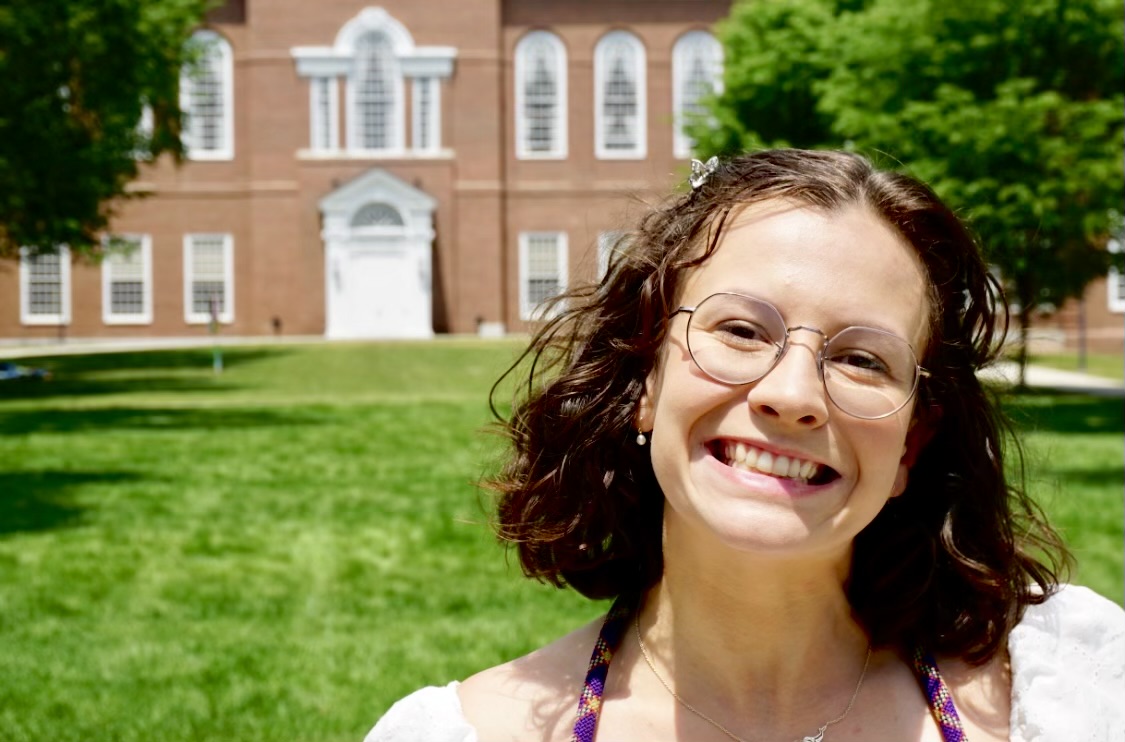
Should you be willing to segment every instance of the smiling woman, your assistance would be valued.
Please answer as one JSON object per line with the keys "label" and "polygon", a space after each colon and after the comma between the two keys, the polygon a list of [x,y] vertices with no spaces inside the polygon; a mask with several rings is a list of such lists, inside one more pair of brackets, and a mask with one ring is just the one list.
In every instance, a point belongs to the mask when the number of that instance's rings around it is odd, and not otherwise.
{"label": "smiling woman", "polygon": [[830,742],[1117,739],[1125,717],[1118,701],[1125,689],[1125,613],[1087,590],[1059,585],[1070,557],[1020,486],[1005,477],[1003,419],[975,374],[1001,346],[1004,301],[965,228],[926,186],[849,154],[784,150],[756,153],[697,168],[690,189],[653,212],[624,241],[601,284],[569,292],[531,343],[534,372],[506,425],[512,451],[498,479],[498,534],[515,548],[527,575],[615,602],[605,620],[582,628],[533,653],[444,688],[426,688],[396,704],[370,733],[368,742],[526,740],[826,740]]}

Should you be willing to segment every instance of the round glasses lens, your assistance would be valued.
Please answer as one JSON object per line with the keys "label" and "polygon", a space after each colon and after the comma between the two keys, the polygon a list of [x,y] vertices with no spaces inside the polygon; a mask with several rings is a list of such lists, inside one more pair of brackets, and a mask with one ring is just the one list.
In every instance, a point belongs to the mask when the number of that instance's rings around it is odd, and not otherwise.
{"label": "round glasses lens", "polygon": [[785,336],[784,321],[772,305],[746,296],[721,293],[707,297],[699,304],[689,318],[687,337],[689,352],[700,369],[713,379],[726,383],[741,384],[759,379],[769,371],[782,348]]}
{"label": "round glasses lens", "polygon": [[905,340],[893,334],[872,328],[851,327],[832,337],[823,350],[823,374],[826,391],[836,406],[853,416],[872,419],[890,415],[904,406],[913,394],[917,383],[917,360],[911,347]]}

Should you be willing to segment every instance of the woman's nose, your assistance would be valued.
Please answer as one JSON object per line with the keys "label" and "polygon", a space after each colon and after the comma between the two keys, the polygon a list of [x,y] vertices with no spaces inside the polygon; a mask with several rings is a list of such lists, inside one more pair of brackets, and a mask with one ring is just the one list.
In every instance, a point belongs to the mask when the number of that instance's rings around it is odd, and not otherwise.
{"label": "woman's nose", "polygon": [[815,428],[827,422],[829,412],[826,394],[818,367],[819,338],[808,336],[791,338],[775,366],[762,378],[750,385],[747,395],[747,401],[752,412],[791,425],[808,428]]}

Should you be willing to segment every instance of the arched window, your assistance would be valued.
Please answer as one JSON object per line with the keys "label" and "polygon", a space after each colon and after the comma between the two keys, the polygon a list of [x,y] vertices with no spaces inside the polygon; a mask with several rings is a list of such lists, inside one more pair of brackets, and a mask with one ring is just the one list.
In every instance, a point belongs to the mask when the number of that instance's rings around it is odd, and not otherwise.
{"label": "arched window", "polygon": [[310,81],[310,150],[297,156],[320,157],[329,152],[334,158],[340,148],[337,103],[339,79],[345,80],[345,140],[343,148],[348,155],[363,159],[402,156],[408,149],[406,122],[406,84],[411,84],[413,109],[409,148],[422,156],[441,156],[444,151],[442,140],[442,81],[451,78],[457,49],[446,46],[418,46],[405,26],[381,8],[366,7],[341,27],[332,46],[304,46],[291,48],[298,75]]}
{"label": "arched window", "polygon": [[233,68],[231,46],[223,37],[212,31],[202,30],[194,33],[188,41],[189,61],[181,73],[180,84],[180,103],[184,116],[182,137],[189,158],[197,160],[233,159]]}
{"label": "arched window", "polygon": [[363,150],[396,150],[402,148],[402,88],[401,75],[392,44],[385,34],[375,31],[363,34],[356,44],[355,74],[351,81],[353,114],[351,127],[354,147]]}
{"label": "arched window", "polygon": [[635,35],[623,31],[614,31],[605,35],[596,45],[594,62],[595,98],[595,155],[602,159],[636,159],[645,157],[647,144],[646,107],[646,64],[644,47]]}
{"label": "arched window", "polygon": [[399,211],[389,204],[381,202],[372,202],[366,204],[356,211],[350,222],[350,226],[357,229],[387,227],[404,227],[404,221]]}
{"label": "arched window", "polygon": [[691,31],[680,37],[673,49],[674,156],[682,158],[690,157],[695,144],[684,128],[701,120],[707,120],[708,114],[701,101],[711,94],[721,92],[722,82],[723,51],[721,45],[710,33],[703,31]]}
{"label": "arched window", "polygon": [[567,156],[567,60],[565,47],[557,36],[547,31],[533,31],[522,38],[515,50],[516,152],[520,159],[547,158],[562,158]]}

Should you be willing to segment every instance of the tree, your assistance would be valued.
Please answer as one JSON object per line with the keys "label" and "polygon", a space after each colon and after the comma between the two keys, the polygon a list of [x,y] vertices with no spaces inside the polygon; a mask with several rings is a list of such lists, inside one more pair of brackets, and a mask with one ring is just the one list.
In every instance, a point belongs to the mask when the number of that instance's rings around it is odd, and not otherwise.
{"label": "tree", "polygon": [[50,252],[65,244],[76,254],[97,254],[101,235],[113,213],[114,202],[125,195],[125,186],[137,175],[138,163],[169,152],[178,159],[182,154],[178,94],[180,70],[192,57],[184,42],[212,3],[208,0],[10,0],[0,6],[0,258],[15,258],[21,249]]}
{"label": "tree", "polygon": [[900,163],[900,167],[925,180],[969,220],[1018,307],[1020,382],[1026,361],[1026,334],[1034,308],[1079,295],[1092,278],[1104,275],[1113,257],[1105,248],[1108,238],[1121,230],[1125,56],[1123,8],[1118,0],[817,0],[772,0],[738,4],[720,30],[727,61],[723,93],[713,100],[713,122],[692,132],[706,155],[762,146],[832,147],[859,150]]}

